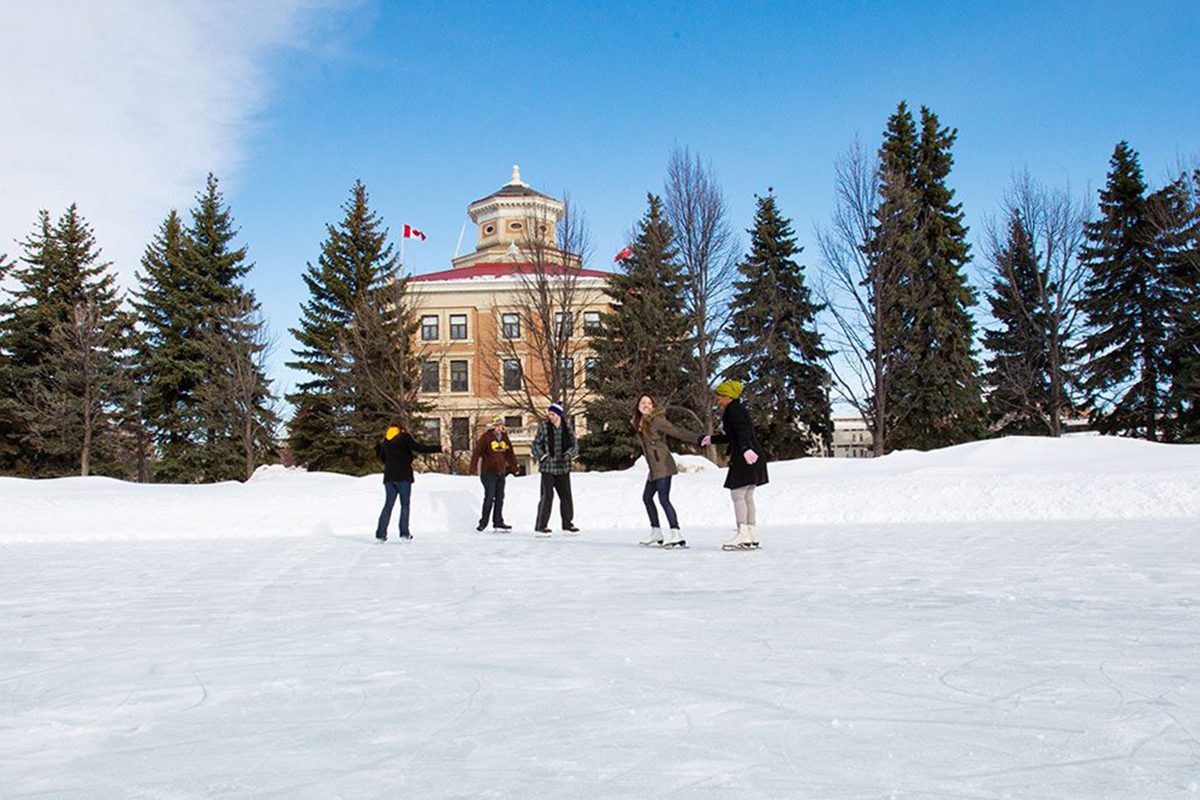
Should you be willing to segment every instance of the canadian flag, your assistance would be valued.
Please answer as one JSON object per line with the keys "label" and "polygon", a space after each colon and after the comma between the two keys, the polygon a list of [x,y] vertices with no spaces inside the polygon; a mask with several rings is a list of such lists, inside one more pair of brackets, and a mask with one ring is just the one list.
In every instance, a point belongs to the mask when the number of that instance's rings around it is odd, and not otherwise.
{"label": "canadian flag", "polygon": [[621,250],[614,256],[613,261],[616,262],[629,257],[632,256],[633,252],[631,248],[627,246]]}
{"label": "canadian flag", "polygon": [[403,238],[416,238],[423,241],[426,239],[426,235],[421,231],[412,227],[407,224],[403,224]]}

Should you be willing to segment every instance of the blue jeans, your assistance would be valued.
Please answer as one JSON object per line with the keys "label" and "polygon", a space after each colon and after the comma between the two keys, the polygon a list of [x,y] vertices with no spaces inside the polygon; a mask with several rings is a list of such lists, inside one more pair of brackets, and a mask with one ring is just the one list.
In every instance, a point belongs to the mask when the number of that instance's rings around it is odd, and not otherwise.
{"label": "blue jeans", "polygon": [[480,525],[486,525],[490,514],[494,525],[504,524],[503,513],[503,507],[505,492],[505,474],[492,474],[482,473],[480,477],[485,491],[480,521]]}
{"label": "blue jeans", "polygon": [[670,529],[679,529],[678,517],[669,497],[672,477],[668,476],[655,480],[647,480],[643,494],[643,499],[652,527],[656,528],[660,527],[659,516],[653,500],[656,493],[667,517]]}
{"label": "blue jeans", "polygon": [[386,497],[384,506],[379,518],[376,534],[377,538],[383,539],[387,537],[387,530],[395,500],[399,497],[401,506],[399,522],[399,531],[401,536],[409,536],[409,516],[412,481],[384,482]]}

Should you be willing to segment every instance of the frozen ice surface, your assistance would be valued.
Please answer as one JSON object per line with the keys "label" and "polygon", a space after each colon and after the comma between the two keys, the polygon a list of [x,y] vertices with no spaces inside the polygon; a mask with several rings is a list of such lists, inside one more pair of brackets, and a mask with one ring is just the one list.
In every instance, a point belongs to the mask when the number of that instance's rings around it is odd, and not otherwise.
{"label": "frozen ice surface", "polygon": [[909,798],[916,799],[1187,798],[1200,794],[1200,449],[1093,438],[1054,442],[1007,440],[863,462],[806,461],[772,465],[772,483],[758,491],[762,552],[720,552],[733,520],[720,469],[679,475],[673,493],[691,550],[642,549],[641,470],[573,476],[582,537],[531,538],[536,478],[511,481],[507,506],[513,534],[476,534],[479,479],[420,475],[414,488],[413,542],[375,544],[371,536],[382,495],[378,481],[268,469],[246,485],[138,486],[101,479],[0,482],[0,798]]}

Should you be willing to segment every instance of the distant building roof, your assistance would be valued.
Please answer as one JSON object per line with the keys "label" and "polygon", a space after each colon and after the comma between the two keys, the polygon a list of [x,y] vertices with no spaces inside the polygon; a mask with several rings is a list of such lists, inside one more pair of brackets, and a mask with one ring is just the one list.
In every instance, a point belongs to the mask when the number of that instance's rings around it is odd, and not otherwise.
{"label": "distant building roof", "polygon": [[[485,262],[462,268],[442,270],[437,272],[415,275],[410,279],[414,282],[430,282],[469,279],[486,279],[510,277],[534,272],[534,265],[530,263],[496,262]],[[580,268],[571,270],[581,277],[610,279],[612,273],[592,269]],[[560,267],[548,266],[544,268],[548,274],[558,274],[565,271]]]}

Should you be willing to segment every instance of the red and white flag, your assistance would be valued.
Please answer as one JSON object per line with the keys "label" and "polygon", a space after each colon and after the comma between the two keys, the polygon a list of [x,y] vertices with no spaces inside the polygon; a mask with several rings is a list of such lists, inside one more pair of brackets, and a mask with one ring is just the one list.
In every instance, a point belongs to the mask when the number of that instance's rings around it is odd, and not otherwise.
{"label": "red and white flag", "polygon": [[423,241],[426,239],[426,235],[421,231],[412,227],[408,224],[404,224],[402,234],[403,238],[415,238]]}
{"label": "red and white flag", "polygon": [[631,248],[627,246],[621,250],[614,256],[613,261],[616,262],[620,261],[623,259],[628,258],[632,256],[633,252]]}

